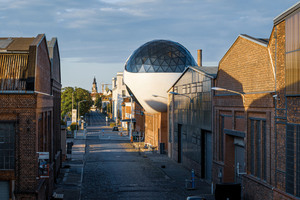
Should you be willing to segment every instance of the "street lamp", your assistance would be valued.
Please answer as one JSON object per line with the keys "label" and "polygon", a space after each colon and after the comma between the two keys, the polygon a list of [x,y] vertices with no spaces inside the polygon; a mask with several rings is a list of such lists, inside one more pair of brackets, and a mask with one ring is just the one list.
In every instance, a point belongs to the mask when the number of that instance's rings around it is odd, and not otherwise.
{"label": "street lamp", "polygon": [[176,93],[178,92],[172,92],[172,91],[168,93],[175,95],[179,95],[187,97],[190,99],[190,103],[193,103],[193,99],[189,96],[184,94]]}
{"label": "street lamp", "polygon": [[232,90],[227,89],[218,87],[212,87],[211,90],[220,91],[225,91],[237,94],[241,95],[243,100],[243,104],[244,102],[245,104],[244,93],[239,92]]}

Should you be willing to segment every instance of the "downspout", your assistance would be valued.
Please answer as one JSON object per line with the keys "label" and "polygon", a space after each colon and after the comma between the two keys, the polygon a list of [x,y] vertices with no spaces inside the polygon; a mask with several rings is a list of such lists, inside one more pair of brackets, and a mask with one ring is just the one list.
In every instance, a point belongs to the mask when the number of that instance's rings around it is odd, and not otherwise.
{"label": "downspout", "polygon": [[[277,25],[275,28],[275,56],[274,54],[275,62],[275,95],[277,92],[277,83],[276,79],[277,71]],[[275,157],[276,159],[277,157],[277,125],[276,120],[277,112],[276,114],[277,110],[277,101],[278,100],[274,99],[275,103],[275,111],[274,115],[275,114],[274,118],[275,124],[274,130],[275,132]],[[277,184],[277,171],[276,173],[277,167],[277,163],[275,158],[275,184],[276,186]],[[270,177],[272,177],[271,175]],[[271,165],[271,162],[270,163]],[[272,193],[273,195],[273,192]]]}

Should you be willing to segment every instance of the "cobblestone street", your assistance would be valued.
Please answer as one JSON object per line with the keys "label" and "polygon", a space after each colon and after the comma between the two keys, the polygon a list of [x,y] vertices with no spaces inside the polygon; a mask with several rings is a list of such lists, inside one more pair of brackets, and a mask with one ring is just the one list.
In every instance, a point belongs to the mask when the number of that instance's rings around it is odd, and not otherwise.
{"label": "cobblestone street", "polygon": [[192,190],[185,189],[185,179],[190,179],[191,173],[181,165],[172,160],[165,155],[145,149],[139,152],[130,141],[128,137],[123,135],[116,131],[112,131],[111,127],[105,126],[104,118],[100,116],[94,116],[91,120],[95,125],[97,120],[99,125],[89,126],[85,137],[79,134],[74,140],[74,145],[71,159],[63,164],[68,166],[67,172],[63,178],[56,191],[65,194],[64,199],[73,199],[92,200],[101,199],[105,200],[118,199],[137,199],[150,200],[159,199],[163,200],[168,199],[175,199],[173,200],[185,199],[189,196],[201,196],[209,200],[215,198],[209,193],[211,192],[210,185],[196,178],[196,188]]}

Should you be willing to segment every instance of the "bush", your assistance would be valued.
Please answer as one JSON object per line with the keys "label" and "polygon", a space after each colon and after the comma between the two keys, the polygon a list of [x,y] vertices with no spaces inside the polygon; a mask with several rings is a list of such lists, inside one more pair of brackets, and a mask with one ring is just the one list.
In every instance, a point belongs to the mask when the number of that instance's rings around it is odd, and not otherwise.
{"label": "bush", "polygon": [[66,122],[63,120],[61,120],[61,125],[66,125]]}
{"label": "bush", "polygon": [[76,122],[72,122],[74,123],[71,123],[70,128],[72,132],[75,130],[76,130],[76,123],[77,125],[77,131],[79,127],[77,123]]}
{"label": "bush", "polygon": [[116,126],[116,123],[112,122],[111,124],[110,122],[110,127],[112,127]]}

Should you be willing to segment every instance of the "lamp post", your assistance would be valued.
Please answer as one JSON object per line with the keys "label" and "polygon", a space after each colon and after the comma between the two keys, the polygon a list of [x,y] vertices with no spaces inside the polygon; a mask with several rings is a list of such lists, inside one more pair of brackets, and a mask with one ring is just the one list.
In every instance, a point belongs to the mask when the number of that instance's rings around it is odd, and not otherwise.
{"label": "lamp post", "polygon": [[132,142],[133,142],[132,135],[132,119],[133,105],[133,99],[132,95],[130,95],[131,101],[131,110],[130,121],[131,119],[130,126],[130,133],[129,137],[131,141]]}
{"label": "lamp post", "polygon": [[172,92],[172,91],[168,93],[175,95],[179,95],[184,96],[190,99],[190,103],[193,103],[193,99],[189,96],[184,94],[176,93],[178,92]]}
{"label": "lamp post", "polygon": [[211,90],[220,91],[226,91],[232,93],[238,94],[242,96],[243,101],[243,105],[245,102],[244,93],[239,92],[232,90],[227,89],[219,87],[212,87]]}
{"label": "lamp post", "polygon": [[[82,100],[82,101],[77,102],[78,117],[77,120],[78,120],[78,123],[76,123],[76,135],[75,138],[76,138],[77,135],[78,125],[80,119],[80,111],[79,112],[80,104],[81,102],[84,102],[88,100]],[[78,120],[79,119],[79,120]]]}

